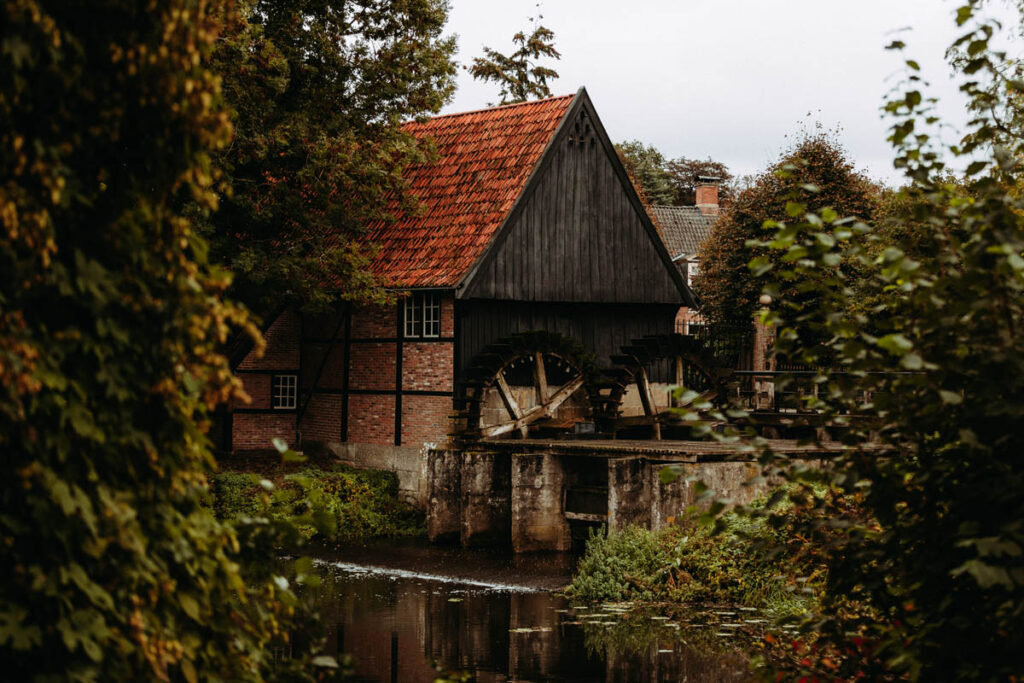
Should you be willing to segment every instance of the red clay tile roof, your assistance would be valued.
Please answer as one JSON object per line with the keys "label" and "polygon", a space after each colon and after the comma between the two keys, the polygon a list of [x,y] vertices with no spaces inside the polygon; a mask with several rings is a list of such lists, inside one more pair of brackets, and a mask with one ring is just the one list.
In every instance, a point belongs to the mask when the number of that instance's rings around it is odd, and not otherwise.
{"label": "red clay tile roof", "polygon": [[459,282],[483,251],[513,206],[561,120],[569,108],[575,96],[563,96],[548,99],[466,113],[441,116],[426,121],[406,124],[406,129],[418,138],[430,137],[435,140],[440,160],[435,164],[411,167],[406,175],[411,191],[420,201],[423,210],[416,216],[401,216],[393,223],[376,222],[370,225],[366,240],[381,246],[373,264],[373,270],[396,286],[417,287],[453,287]]}

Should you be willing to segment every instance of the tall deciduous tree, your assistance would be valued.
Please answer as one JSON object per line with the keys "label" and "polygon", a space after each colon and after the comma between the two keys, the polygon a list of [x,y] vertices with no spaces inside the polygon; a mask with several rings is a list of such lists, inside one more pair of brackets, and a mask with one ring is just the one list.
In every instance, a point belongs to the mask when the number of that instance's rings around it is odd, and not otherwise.
{"label": "tall deciduous tree", "polygon": [[[875,208],[877,189],[866,177],[856,171],[840,146],[826,134],[816,134],[804,138],[761,175],[752,186],[739,194],[716,222],[700,256],[701,269],[694,283],[703,314],[710,320],[718,322],[751,320],[761,295],[762,283],[746,266],[754,258],[779,260],[781,256],[762,247],[748,245],[748,241],[761,241],[774,232],[771,221],[785,221],[793,192],[806,185],[816,190],[807,197],[808,206],[814,211],[830,207],[841,215],[871,219]],[[785,293],[794,295],[795,291],[791,286]]]}
{"label": "tall deciduous tree", "polygon": [[719,205],[726,206],[737,193],[733,175],[725,164],[712,159],[698,160],[681,157],[670,160],[655,147],[634,139],[615,145],[619,156],[646,203],[673,206],[692,206],[696,204],[696,180],[698,176],[718,178],[719,184]]}
{"label": "tall deciduous tree", "polygon": [[558,78],[558,73],[551,68],[541,65],[540,60],[545,57],[557,60],[562,56],[554,46],[555,33],[539,23],[543,17],[539,16],[533,21],[533,31],[528,35],[523,30],[513,35],[513,42],[518,48],[508,56],[488,47],[484,46],[484,57],[475,58],[469,70],[474,79],[495,82],[500,86],[501,105],[527,101],[532,98],[539,99],[552,96],[548,82]]}
{"label": "tall deciduous tree", "polygon": [[407,165],[424,161],[431,152],[401,129],[401,122],[437,113],[454,92],[454,38],[442,36],[449,9],[446,0],[300,0],[244,0],[213,56],[212,66],[221,76],[235,131],[234,141],[214,159],[225,175],[220,209],[209,221],[212,256],[236,274],[236,293],[260,311],[289,298],[315,307],[339,299],[379,299],[383,292],[367,268],[373,249],[359,238],[367,221],[388,216],[389,207],[415,205],[405,193],[402,172]]}
{"label": "tall deciduous tree", "polygon": [[703,160],[680,157],[666,162],[666,167],[674,193],[674,204],[682,206],[696,205],[696,178],[701,176],[716,178],[719,182],[718,200],[720,205],[724,207],[734,198],[736,191],[733,175],[725,164],[708,158]]}
{"label": "tall deciduous tree", "polygon": [[284,580],[243,575],[242,535],[215,520],[205,504],[213,462],[203,428],[208,409],[241,393],[220,350],[231,325],[251,325],[242,311],[221,300],[229,280],[205,261],[206,247],[180,208],[190,204],[192,213],[214,210],[210,154],[230,141],[229,115],[218,108],[218,78],[203,65],[221,29],[218,6],[194,0],[156,2],[12,0],[0,10],[0,278],[0,542],[0,669],[8,680],[258,680],[270,670],[267,643],[286,636],[295,599]]}

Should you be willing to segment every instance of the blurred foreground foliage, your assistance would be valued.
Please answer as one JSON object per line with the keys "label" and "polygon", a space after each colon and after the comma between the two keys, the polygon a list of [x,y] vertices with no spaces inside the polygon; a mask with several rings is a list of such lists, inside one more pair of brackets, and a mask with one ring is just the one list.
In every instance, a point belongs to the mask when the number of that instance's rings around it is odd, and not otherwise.
{"label": "blurred foreground foliage", "polygon": [[[338,667],[334,659],[317,655],[315,633],[302,633],[304,607],[292,587],[306,578],[270,561],[276,549],[298,540],[295,528],[265,520],[235,526],[218,521],[204,505],[214,464],[205,432],[208,412],[219,403],[244,397],[221,352],[230,330],[244,329],[259,339],[245,312],[222,299],[229,278],[207,262],[207,248],[187,215],[216,209],[211,155],[231,140],[229,116],[220,106],[219,79],[205,66],[230,7],[195,0],[56,2],[7,0],[0,10],[0,444],[3,483],[0,514],[0,669],[7,680],[198,680],[325,679]],[[267,647],[291,644],[293,659],[275,662]]]}
{"label": "blurred foreground foliage", "polygon": [[[886,103],[896,167],[905,171],[907,185],[885,199],[885,221],[874,227],[821,200],[821,188],[802,180],[800,163],[778,171],[790,187],[783,217],[764,222],[764,237],[747,243],[751,269],[770,301],[760,319],[775,333],[775,354],[812,370],[817,392],[808,392],[804,406],[840,429],[844,450],[820,468],[802,468],[772,452],[766,441],[734,432],[716,435],[762,457],[763,475],[785,477],[804,510],[793,533],[809,540],[828,532],[818,550],[825,570],[817,604],[798,639],[789,640],[765,667],[770,675],[805,680],[1019,680],[1024,673],[1024,488],[1024,334],[1024,110],[1022,64],[994,47],[1002,27],[985,16],[985,2],[976,0],[959,5],[954,15],[961,34],[950,49],[954,71],[972,118],[961,138],[951,146],[917,62],[906,59],[906,77]],[[739,512],[779,522],[773,510],[748,508]],[[721,421],[725,413],[712,409],[707,416]],[[728,522],[707,518],[719,530]],[[951,179],[951,163],[963,177]]]}

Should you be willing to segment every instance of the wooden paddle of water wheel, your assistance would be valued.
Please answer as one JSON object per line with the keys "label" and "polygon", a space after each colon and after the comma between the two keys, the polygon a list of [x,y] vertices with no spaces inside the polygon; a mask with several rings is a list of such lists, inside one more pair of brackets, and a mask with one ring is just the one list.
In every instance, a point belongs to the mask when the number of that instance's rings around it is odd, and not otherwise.
{"label": "wooden paddle of water wheel", "polygon": [[593,358],[581,346],[558,334],[543,332],[528,332],[514,335],[489,345],[474,361],[468,372],[468,381],[464,383],[465,393],[464,423],[460,436],[471,439],[517,436],[522,437],[572,431],[578,423],[589,422],[593,414],[592,401],[595,397],[592,379],[596,370]]}

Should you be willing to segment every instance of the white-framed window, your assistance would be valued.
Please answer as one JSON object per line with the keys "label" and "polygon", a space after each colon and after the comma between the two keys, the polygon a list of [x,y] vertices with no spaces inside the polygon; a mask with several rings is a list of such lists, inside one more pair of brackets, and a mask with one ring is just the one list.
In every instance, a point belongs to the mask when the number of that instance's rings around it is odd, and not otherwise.
{"label": "white-framed window", "polygon": [[286,410],[297,408],[297,385],[298,379],[297,375],[290,374],[288,375],[275,375],[272,377],[271,392],[271,404],[273,409]]}
{"label": "white-framed window", "polygon": [[404,334],[406,338],[433,338],[440,337],[441,323],[441,315],[440,298],[437,293],[423,292],[415,292],[406,297],[404,308]]}
{"label": "white-framed window", "polygon": [[692,286],[694,280],[698,274],[699,270],[699,260],[695,258],[687,261],[687,285]]}

